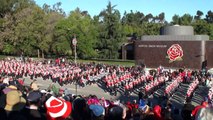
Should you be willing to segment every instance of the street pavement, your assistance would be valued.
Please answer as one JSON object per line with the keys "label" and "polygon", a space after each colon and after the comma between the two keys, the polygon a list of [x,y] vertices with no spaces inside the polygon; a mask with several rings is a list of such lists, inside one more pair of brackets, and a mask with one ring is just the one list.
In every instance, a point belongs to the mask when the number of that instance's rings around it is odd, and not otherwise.
{"label": "street pavement", "polygon": [[[81,87],[77,85],[77,94],[84,95],[91,95],[89,94],[95,95],[100,98],[103,97],[107,99],[117,100],[118,99],[125,100],[123,99],[128,100],[138,99],[136,94],[132,95],[132,97],[130,98],[123,96],[122,95],[118,93],[118,95],[116,96],[114,96],[109,93],[104,91],[105,90],[107,90],[104,87],[97,84],[94,84],[90,85],[86,85],[85,87]],[[57,83],[54,83],[50,80],[44,80],[41,78],[36,78],[37,82],[36,82],[40,88],[41,89],[46,89],[52,84],[54,84],[57,88],[61,88],[63,89],[67,88],[72,94],[76,94],[76,85],[74,84],[70,84],[61,86]],[[32,81],[29,77],[25,77],[25,85],[29,86]]]}

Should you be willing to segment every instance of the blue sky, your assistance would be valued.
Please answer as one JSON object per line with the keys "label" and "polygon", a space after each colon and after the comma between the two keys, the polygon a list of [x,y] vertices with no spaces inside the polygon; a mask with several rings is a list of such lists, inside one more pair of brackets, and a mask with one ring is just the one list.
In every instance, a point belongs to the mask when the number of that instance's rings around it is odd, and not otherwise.
{"label": "blue sky", "polygon": [[[167,21],[171,21],[173,15],[176,14],[181,16],[186,13],[188,13],[192,15],[195,15],[197,10],[201,10],[204,14],[205,15],[209,10],[213,11],[213,0],[110,0],[112,4],[113,5],[118,5],[114,8],[117,9],[121,12],[121,15],[123,15],[124,11],[130,12],[130,10],[143,12],[145,14],[152,13],[154,16],[159,14],[163,11],[165,13],[165,17]],[[109,0],[35,0],[38,5],[41,6],[45,3],[52,5],[55,3],[60,2],[58,1],[62,2],[62,6],[61,6],[66,13],[68,13],[78,7],[83,11],[83,10],[87,10],[88,12],[91,16],[98,15],[101,11],[105,9],[109,1]]]}

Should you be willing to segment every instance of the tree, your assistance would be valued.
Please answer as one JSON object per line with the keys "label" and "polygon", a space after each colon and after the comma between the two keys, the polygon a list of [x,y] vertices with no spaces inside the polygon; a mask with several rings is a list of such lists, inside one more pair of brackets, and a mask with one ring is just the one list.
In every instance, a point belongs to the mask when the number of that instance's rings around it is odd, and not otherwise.
{"label": "tree", "polygon": [[[47,49],[48,49],[48,44],[44,45],[45,40],[43,38],[42,34],[45,29],[44,13],[40,7],[36,6],[29,6],[29,7],[24,9],[19,12],[17,12],[14,16],[16,20],[16,25],[14,26],[14,30],[15,38],[13,42],[14,46],[16,47],[17,51],[23,52],[28,55],[35,55],[36,51],[35,48],[42,49],[42,50]],[[42,46],[43,45],[45,46]]]}
{"label": "tree", "polygon": [[0,5],[0,18],[4,18],[5,15],[13,12],[14,10],[13,11],[13,6],[18,3],[18,0],[1,0]]}
{"label": "tree", "polygon": [[158,15],[159,19],[160,24],[161,23],[164,23],[165,21],[165,13],[163,12]]}
{"label": "tree", "polygon": [[154,18],[152,14],[150,13],[146,15],[144,19],[145,22],[151,22],[155,19],[152,18]]}
{"label": "tree", "polygon": [[191,24],[193,20],[193,16],[192,16],[189,14],[184,14],[184,15],[180,17],[180,16],[175,14],[172,18],[172,20],[171,24],[176,25],[176,24],[179,25],[191,25]]}
{"label": "tree", "polygon": [[200,20],[203,15],[203,12],[199,10],[198,10],[194,18],[196,20]]}
{"label": "tree", "polygon": [[180,25],[191,25],[193,18],[190,14],[184,14],[184,15],[180,17]]}
{"label": "tree", "polygon": [[127,35],[127,37],[132,37],[133,39],[137,39],[139,37],[143,35],[144,31],[144,29],[142,27],[143,21],[144,23],[144,18],[145,18],[144,14],[138,11],[135,12],[135,14],[132,10],[130,13],[127,13],[125,12],[121,20],[122,25],[124,30],[125,35]]}
{"label": "tree", "polygon": [[45,14],[44,19],[45,28],[41,33],[42,38],[42,42],[39,45],[39,50],[41,50],[42,54],[42,56],[45,56],[43,55],[44,53],[48,53],[52,54],[53,52],[53,45],[54,41],[53,43],[54,37],[53,38],[54,32],[54,30],[57,23],[65,17],[64,15],[65,15],[63,11],[60,7],[61,3],[56,3],[52,9],[49,5],[44,4],[43,6],[43,10]]}
{"label": "tree", "polygon": [[213,23],[213,13],[210,9],[207,13],[205,20],[209,23]]}
{"label": "tree", "polygon": [[120,49],[121,45],[121,44],[125,38],[124,32],[123,31],[122,26],[120,22],[120,13],[119,11],[115,9],[116,5],[112,6],[111,3],[112,2],[109,2],[106,9],[100,12],[99,16],[100,18],[100,25],[101,23],[99,34],[100,32],[100,41],[98,41],[99,43],[99,48],[98,48],[100,52],[99,54],[101,58],[105,58],[114,59],[119,57],[118,50]]}
{"label": "tree", "polygon": [[194,30],[195,34],[206,34],[206,36],[209,32],[209,25],[205,20],[201,19],[199,20],[195,20],[197,21],[193,22],[193,25],[192,23]]}
{"label": "tree", "polygon": [[144,23],[143,25],[144,31],[144,35],[159,35],[160,31],[159,33],[161,27],[164,26],[162,24],[158,23]]}
{"label": "tree", "polygon": [[95,57],[96,55],[95,47],[97,39],[97,34],[96,29],[94,25],[92,20],[89,15],[85,14],[83,14],[79,8],[78,7],[75,11],[71,11],[69,17],[62,20],[56,25],[54,35],[54,41],[53,48],[56,48],[56,52],[61,52],[65,53],[70,50],[71,47],[73,51],[73,45],[72,47],[71,40],[72,40],[75,35],[78,41],[77,46],[77,51],[78,57],[83,58],[88,58]]}
{"label": "tree", "polygon": [[175,14],[172,18],[171,24],[172,23],[174,25],[179,25],[180,23],[180,19],[179,15],[177,15]]}
{"label": "tree", "polygon": [[[14,40],[15,40],[17,36],[15,34],[15,29],[17,18],[16,20],[15,15],[21,11],[29,6],[34,5],[35,5],[33,1],[29,0],[1,0],[0,5],[0,45],[0,49],[4,51],[2,52],[7,51],[5,52],[11,54],[15,53],[16,49],[17,48],[11,47],[9,47],[14,45]],[[4,50],[5,49],[7,50]]]}

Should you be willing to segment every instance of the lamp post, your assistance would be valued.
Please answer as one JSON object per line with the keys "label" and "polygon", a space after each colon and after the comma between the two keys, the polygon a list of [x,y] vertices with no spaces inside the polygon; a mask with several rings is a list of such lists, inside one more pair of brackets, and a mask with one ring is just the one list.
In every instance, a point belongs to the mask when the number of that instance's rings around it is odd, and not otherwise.
{"label": "lamp post", "polygon": [[[77,40],[75,34],[74,37],[72,41],[72,43],[74,47],[74,53],[75,59],[74,57],[75,66],[77,64],[76,59],[77,55],[76,50]],[[78,79],[77,81],[78,77],[75,82],[75,92],[77,96],[77,87]]]}
{"label": "lamp post", "polygon": [[72,43],[74,47],[74,53],[75,59],[74,57],[75,60],[74,61],[76,65],[76,56],[77,58],[76,50],[77,40],[75,35],[72,41]]}
{"label": "lamp post", "polygon": [[77,86],[78,82],[77,84],[78,78],[76,78],[75,85],[75,93],[77,96]]}

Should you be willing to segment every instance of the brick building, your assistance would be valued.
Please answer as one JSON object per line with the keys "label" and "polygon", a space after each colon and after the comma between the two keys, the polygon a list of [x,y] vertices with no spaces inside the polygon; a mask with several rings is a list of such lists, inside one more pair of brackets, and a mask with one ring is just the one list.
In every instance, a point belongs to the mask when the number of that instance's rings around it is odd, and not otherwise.
{"label": "brick building", "polygon": [[[133,46],[134,58],[137,64],[144,64],[148,67],[152,67],[154,68],[159,66],[160,65],[167,67],[179,68],[183,67],[190,68],[200,69],[203,64],[207,62],[207,68],[212,68],[213,66],[213,41],[209,40],[209,36],[207,35],[194,35],[194,31],[192,26],[166,26],[161,28],[160,35],[156,35],[142,36],[141,40],[137,40],[132,44]],[[125,47],[123,47],[124,54],[125,52]]]}

